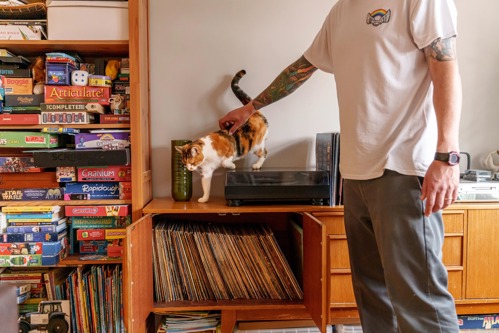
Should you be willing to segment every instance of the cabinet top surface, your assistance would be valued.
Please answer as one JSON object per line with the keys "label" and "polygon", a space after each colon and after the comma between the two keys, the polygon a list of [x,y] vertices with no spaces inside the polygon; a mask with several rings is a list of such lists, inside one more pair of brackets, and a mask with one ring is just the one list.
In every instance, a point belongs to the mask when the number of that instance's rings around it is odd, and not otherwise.
{"label": "cabinet top surface", "polygon": [[147,214],[162,213],[241,213],[245,212],[247,213],[256,212],[254,213],[269,212],[326,212],[343,211],[341,206],[334,207],[313,205],[295,204],[284,205],[282,204],[245,204],[236,207],[228,206],[225,199],[220,197],[210,198],[209,202],[205,203],[198,203],[194,198],[189,201],[185,202],[176,201],[171,198],[156,198],[143,208],[143,213]]}
{"label": "cabinet top surface", "polygon": [[[179,213],[238,213],[293,212],[312,212],[316,213],[343,212],[343,206],[324,206],[314,205],[292,204],[287,205],[279,204],[245,204],[236,207],[228,206],[225,199],[221,197],[211,198],[209,202],[205,203],[198,203],[194,198],[189,201],[183,202],[174,200],[169,196],[164,198],[155,198],[143,208],[143,214]],[[499,203],[477,203],[455,203],[444,210],[447,211],[456,211],[468,209],[499,209]]]}

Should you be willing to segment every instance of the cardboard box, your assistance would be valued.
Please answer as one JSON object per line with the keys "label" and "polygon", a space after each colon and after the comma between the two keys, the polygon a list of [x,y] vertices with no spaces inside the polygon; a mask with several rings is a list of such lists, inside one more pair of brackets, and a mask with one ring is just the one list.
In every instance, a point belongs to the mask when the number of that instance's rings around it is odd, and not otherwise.
{"label": "cardboard box", "polygon": [[92,166],[115,165],[130,165],[130,153],[129,149],[119,150],[109,150],[95,149],[81,150],[59,149],[57,150],[33,150],[32,153],[34,158],[35,164],[39,167],[75,166]]}
{"label": "cardboard box", "polygon": [[15,267],[36,266],[42,266],[42,255],[35,254],[33,255],[0,255],[0,267]]}
{"label": "cardboard box", "polygon": [[92,199],[119,199],[119,182],[76,182],[74,183],[66,183],[65,188],[65,193],[68,194],[74,193],[77,194],[89,194]]}
{"label": "cardboard box", "polygon": [[460,330],[467,329],[482,330],[497,329],[499,328],[499,314],[478,314],[476,315],[462,315],[458,316],[458,322]]}
{"label": "cardboard box", "polygon": [[4,201],[26,201],[49,200],[63,200],[64,188],[37,188],[15,189],[0,189],[0,199]]}
{"label": "cardboard box", "polygon": [[[48,38],[50,40],[129,40],[128,17],[128,1],[67,1],[47,0]],[[96,24],[91,23],[85,19],[81,20],[80,18],[91,18]]]}
{"label": "cardboard box", "polygon": [[77,181],[82,182],[95,181],[102,182],[127,181],[131,181],[131,166],[110,166],[108,167],[79,167],[78,172]]}
{"label": "cardboard box", "polygon": [[103,131],[100,133],[81,133],[75,134],[75,149],[89,149],[100,148],[105,150],[116,149],[122,149],[126,148],[130,146],[130,131],[118,131],[114,132],[110,131]]}
{"label": "cardboard box", "polygon": [[0,157],[0,173],[15,173],[34,172],[42,171],[35,166],[34,159],[32,156],[8,156],[4,157]]}
{"label": "cardboard box", "polygon": [[8,77],[4,77],[3,82],[3,87],[5,90],[5,95],[28,95],[33,93],[33,78],[22,78]]}
{"label": "cardboard box", "polygon": [[0,40],[41,40],[43,35],[42,32],[45,29],[39,25],[32,26],[22,25],[0,25]]}
{"label": "cardboard box", "polygon": [[100,206],[65,206],[65,212],[66,216],[126,216],[132,213],[129,205],[102,205]]}
{"label": "cardboard box", "polygon": [[58,135],[54,134],[37,132],[24,132],[4,131],[0,131],[0,148],[52,148],[59,147],[61,143]]}
{"label": "cardboard box", "polygon": [[0,173],[0,189],[25,188],[52,188],[59,187],[55,172],[38,172],[27,175],[24,173]]}
{"label": "cardboard box", "polygon": [[110,93],[110,87],[71,86],[55,86],[45,85],[44,89],[45,99],[45,103],[49,104],[52,103],[98,103],[104,105],[109,105]]}
{"label": "cardboard box", "polygon": [[5,98],[5,106],[40,106],[40,104],[44,102],[44,95],[42,94],[37,95],[33,94],[24,94],[22,95],[6,95]]}
{"label": "cardboard box", "polygon": [[60,112],[59,111],[53,112],[46,111],[41,113],[40,122],[42,124],[89,124],[95,122],[95,116],[92,114],[85,111],[80,112],[76,111]]}
{"label": "cardboard box", "polygon": [[38,114],[0,114],[0,125],[36,125],[40,123],[40,115]]}

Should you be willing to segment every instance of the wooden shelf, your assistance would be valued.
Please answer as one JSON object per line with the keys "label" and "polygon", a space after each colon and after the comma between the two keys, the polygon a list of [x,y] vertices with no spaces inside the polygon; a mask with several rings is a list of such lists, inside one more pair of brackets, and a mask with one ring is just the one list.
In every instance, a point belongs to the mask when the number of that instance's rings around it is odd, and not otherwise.
{"label": "wooden shelf", "polygon": [[42,124],[38,124],[36,125],[8,125],[10,126],[4,125],[0,126],[0,130],[39,130],[45,128],[70,128],[87,129],[91,130],[92,129],[129,129],[131,124]]}
{"label": "wooden shelf", "polygon": [[48,52],[60,51],[69,52],[74,51],[83,57],[120,57],[129,53],[129,42],[126,40],[119,41],[115,40],[105,41],[66,40],[62,41],[54,40],[27,41],[17,40],[13,41],[7,40],[2,42],[2,47],[17,55],[22,55],[28,57],[33,57],[41,55]]}
{"label": "wooden shelf", "polygon": [[153,313],[160,314],[170,311],[177,311],[206,310],[252,310],[257,309],[262,310],[289,309],[287,310],[301,309],[305,309],[305,307],[302,300],[272,300],[256,299],[244,300],[239,299],[235,300],[224,300],[186,301],[164,302],[158,302],[153,304]]}
{"label": "wooden shelf", "polygon": [[70,267],[79,266],[101,264],[121,264],[123,259],[119,258],[106,259],[98,260],[82,260],[79,258],[83,255],[81,254],[73,254],[75,255],[70,255],[64,259],[55,266],[60,267]]}
{"label": "wooden shelf", "polygon": [[222,214],[231,213],[235,214],[244,213],[269,213],[306,212],[333,212],[335,211],[342,212],[344,207],[340,206],[333,207],[328,206],[292,204],[286,205],[278,204],[274,205],[270,204],[260,205],[243,205],[236,207],[228,206],[224,198],[215,197],[206,203],[198,203],[194,198],[187,202],[174,201],[172,198],[158,198],[154,199],[147,205],[143,208],[143,213],[147,214],[178,213],[211,213]]}
{"label": "wooden shelf", "polygon": [[3,206],[50,206],[57,205],[61,206],[78,205],[111,205],[132,204],[131,200],[44,200],[42,201],[0,201],[0,207]]}

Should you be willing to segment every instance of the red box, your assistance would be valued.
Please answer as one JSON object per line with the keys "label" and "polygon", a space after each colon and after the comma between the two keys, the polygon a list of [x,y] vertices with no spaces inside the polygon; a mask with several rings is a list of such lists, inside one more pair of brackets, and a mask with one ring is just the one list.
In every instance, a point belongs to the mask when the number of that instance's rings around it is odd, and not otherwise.
{"label": "red box", "polygon": [[99,117],[99,123],[104,124],[121,124],[130,123],[130,115],[114,114],[101,114]]}
{"label": "red box", "polygon": [[40,123],[40,115],[38,114],[0,114],[0,125],[14,125],[35,124],[35,125]]}
{"label": "red box", "polygon": [[131,214],[130,205],[103,205],[101,206],[65,206],[65,210],[66,216],[126,216]]}
{"label": "red box", "polygon": [[32,254],[42,254],[42,242],[17,242],[15,243],[0,243],[0,255],[16,255],[27,254],[25,255]]}
{"label": "red box", "polygon": [[107,167],[78,167],[77,181],[82,182],[88,181],[91,182],[97,181],[98,182],[108,182],[121,181],[131,182],[131,166],[109,166]]}
{"label": "red box", "polygon": [[55,86],[45,85],[45,103],[98,103],[102,105],[109,105],[110,91],[110,87],[72,86]]}

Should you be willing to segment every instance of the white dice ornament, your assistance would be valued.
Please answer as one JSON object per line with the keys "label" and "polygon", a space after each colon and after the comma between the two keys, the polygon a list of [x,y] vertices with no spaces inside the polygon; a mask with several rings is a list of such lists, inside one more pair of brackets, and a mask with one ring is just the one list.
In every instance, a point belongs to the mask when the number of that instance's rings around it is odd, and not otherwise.
{"label": "white dice ornament", "polygon": [[88,84],[88,72],[83,70],[74,70],[76,71],[72,71],[71,78],[71,83],[72,85],[81,86],[87,86]]}

